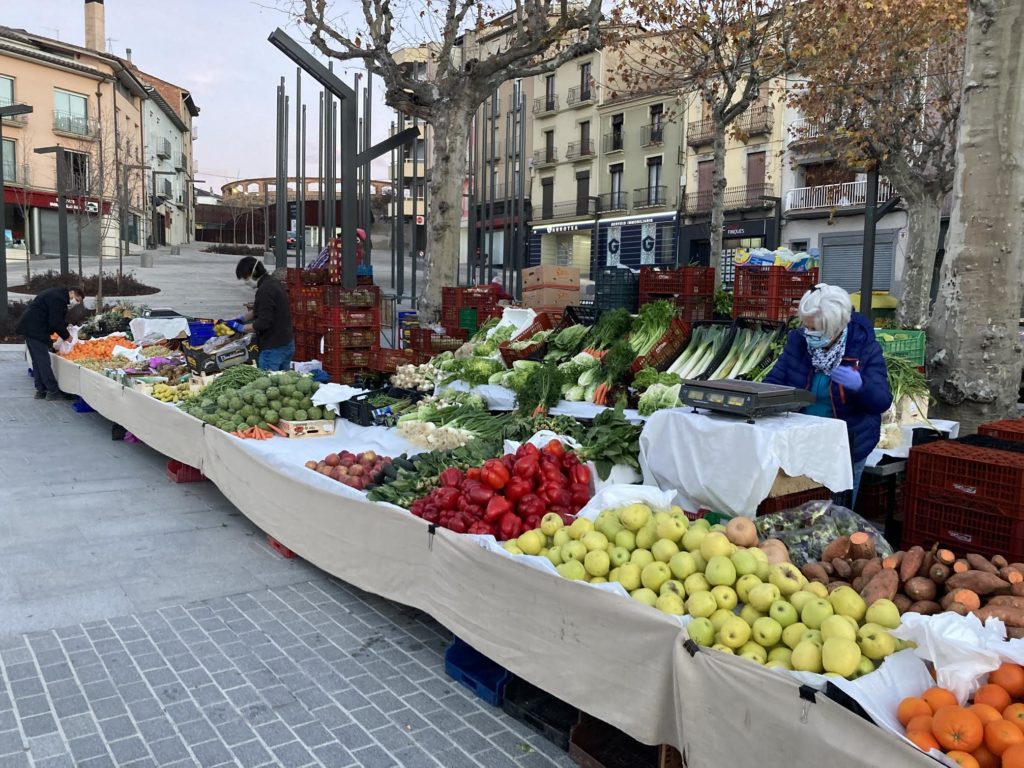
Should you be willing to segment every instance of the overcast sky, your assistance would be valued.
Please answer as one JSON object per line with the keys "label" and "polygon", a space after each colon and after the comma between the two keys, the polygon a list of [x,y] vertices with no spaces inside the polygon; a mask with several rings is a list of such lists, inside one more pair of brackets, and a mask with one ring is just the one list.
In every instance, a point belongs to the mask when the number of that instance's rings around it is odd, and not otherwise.
{"label": "overcast sky", "polygon": [[[297,40],[305,36],[278,7],[285,6],[281,0],[105,0],[105,18],[109,52],[122,56],[131,47],[133,62],[144,71],[188,89],[202,112],[196,123],[195,153],[198,167],[196,177],[217,190],[232,179],[274,175],[275,145],[275,88],[280,77],[285,75],[294,111],[295,66],[266,40],[278,25]],[[82,46],[84,40],[84,0],[0,0],[0,23]],[[309,78],[303,80],[303,99],[307,106],[307,172],[316,175],[316,157],[318,94]],[[378,86],[374,105],[374,143],[387,137],[392,115],[383,105]],[[374,178],[387,178],[387,158],[374,168]],[[294,147],[292,143],[288,173],[294,174]],[[357,69],[351,68],[343,78],[349,85]]]}

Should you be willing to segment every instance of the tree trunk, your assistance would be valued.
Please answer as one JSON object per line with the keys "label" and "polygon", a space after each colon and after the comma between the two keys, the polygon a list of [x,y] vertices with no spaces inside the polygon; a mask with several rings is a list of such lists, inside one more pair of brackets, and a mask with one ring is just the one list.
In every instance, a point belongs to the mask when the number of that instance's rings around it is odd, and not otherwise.
{"label": "tree trunk", "polygon": [[1020,44],[1024,18],[1024,5],[1018,0],[969,0],[963,105],[958,132],[958,162],[954,185],[954,201],[945,260],[933,320],[928,330],[932,386],[939,415],[955,418],[962,422],[961,432],[972,433],[979,424],[1015,412],[1021,376],[1021,346],[1017,335],[1021,307],[1022,263],[1021,241],[1024,236],[1024,172],[1020,166],[1024,153],[1024,98],[1020,85],[1024,80],[1024,48]]}
{"label": "tree trunk", "polygon": [[710,218],[710,255],[709,266],[715,269],[715,273],[719,286],[723,281],[722,258],[723,243],[724,199],[727,182],[725,174],[726,146],[726,125],[716,119],[713,130],[713,153],[712,196]]}
{"label": "tree trunk", "polygon": [[463,183],[466,172],[466,158],[468,127],[476,111],[467,104],[438,103],[430,122],[433,129],[433,147],[430,186],[430,208],[427,212],[429,232],[424,284],[417,310],[429,320],[437,320],[440,312],[442,287],[457,286],[461,247],[460,229]]}
{"label": "tree trunk", "polygon": [[84,281],[85,276],[84,273],[82,257],[82,228],[81,219],[79,218],[76,228],[77,256],[79,278]]}
{"label": "tree trunk", "polygon": [[945,192],[930,194],[926,191],[923,195],[904,196],[907,205],[908,233],[902,284],[902,295],[897,316],[898,322],[905,327],[924,328],[928,321],[931,298],[931,288],[935,262],[941,228],[941,212]]}

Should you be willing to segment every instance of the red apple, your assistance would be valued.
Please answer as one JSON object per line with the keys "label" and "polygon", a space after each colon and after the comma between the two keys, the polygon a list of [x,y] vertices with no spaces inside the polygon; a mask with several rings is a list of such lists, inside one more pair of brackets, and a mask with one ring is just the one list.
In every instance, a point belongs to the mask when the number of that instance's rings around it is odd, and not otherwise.
{"label": "red apple", "polygon": [[311,460],[305,463],[305,466],[307,469],[316,470],[319,464],[315,461]]}
{"label": "red apple", "polygon": [[333,467],[339,465],[340,461],[340,457],[335,453],[331,453],[326,456],[324,460],[327,465]]}

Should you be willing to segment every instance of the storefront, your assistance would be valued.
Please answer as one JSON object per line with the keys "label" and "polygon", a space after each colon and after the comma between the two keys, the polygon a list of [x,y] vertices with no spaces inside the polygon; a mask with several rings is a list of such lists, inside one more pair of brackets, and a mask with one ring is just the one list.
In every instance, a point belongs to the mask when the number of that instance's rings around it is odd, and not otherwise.
{"label": "storefront", "polygon": [[[58,197],[53,194],[28,191],[18,188],[5,188],[5,214],[9,236],[8,241],[26,248],[32,256],[59,257],[59,226]],[[98,254],[104,228],[102,218],[111,214],[111,205],[107,203],[100,204],[96,199],[67,198],[67,233],[70,253],[78,253],[80,242],[82,254]]]}
{"label": "storefront", "polygon": [[[726,221],[723,225],[723,242],[722,283],[727,286],[732,286],[734,270],[733,256],[737,250],[762,247],[773,249],[778,246],[774,218],[735,221]],[[708,264],[710,252],[710,233],[709,222],[704,222],[684,225],[680,229],[680,243],[681,263]]]}
{"label": "storefront", "polygon": [[582,277],[586,279],[590,277],[592,264],[595,257],[595,221],[589,220],[534,227],[531,233],[528,262],[530,266],[544,265],[570,266],[578,268]]}

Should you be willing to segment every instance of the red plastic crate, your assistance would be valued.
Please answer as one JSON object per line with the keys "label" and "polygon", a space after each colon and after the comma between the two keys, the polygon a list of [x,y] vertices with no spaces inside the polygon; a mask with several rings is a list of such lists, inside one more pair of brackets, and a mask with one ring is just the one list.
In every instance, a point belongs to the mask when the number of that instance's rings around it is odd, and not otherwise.
{"label": "red plastic crate", "polygon": [[276,539],[268,534],[267,537],[267,544],[271,547],[283,557],[289,559],[296,557],[296,554]]}
{"label": "red plastic crate", "polygon": [[518,350],[511,348],[511,342],[527,340],[538,333],[554,329],[555,323],[549,313],[538,313],[532,323],[506,342],[502,342],[499,346],[499,351],[506,366],[511,368],[513,361],[526,359],[543,345],[537,344]]}
{"label": "red plastic crate", "polygon": [[328,307],[322,312],[327,327],[333,329],[362,328],[380,328],[380,307],[369,308],[351,309],[343,307]]}
{"label": "red plastic crate", "polygon": [[1006,419],[985,424],[978,427],[977,434],[982,435],[1013,442],[1024,442],[1024,419]]}
{"label": "red plastic crate", "polygon": [[327,271],[323,269],[303,269],[300,273],[300,277],[301,283],[305,286],[311,286],[322,287],[327,281]]}
{"label": "red plastic crate", "polygon": [[173,459],[167,461],[166,470],[168,478],[175,483],[189,483],[205,481],[207,479],[200,470]]}
{"label": "red plastic crate", "polygon": [[663,336],[647,354],[636,359],[630,368],[630,373],[635,374],[646,367],[652,367],[659,371],[667,367],[681,354],[691,337],[692,327],[690,323],[676,316],[671,323],[668,330]]}
{"label": "red plastic crate", "polygon": [[907,482],[916,488],[947,492],[964,499],[972,499],[996,505],[1006,514],[1024,519],[1024,454],[979,447],[951,440],[941,440],[911,448],[907,469]]}
{"label": "red plastic crate", "polygon": [[331,382],[349,385],[356,385],[360,379],[366,373],[365,369],[359,368],[346,369],[344,368],[335,368],[333,369],[324,367],[330,377]]}
{"label": "red plastic crate", "polygon": [[787,322],[798,313],[800,298],[754,298],[734,296],[732,316],[735,320],[739,318],[759,319],[782,323]]}
{"label": "red plastic crate", "polygon": [[639,306],[661,300],[667,300],[673,303],[678,309],[679,316],[684,320],[691,322],[709,321],[714,319],[714,296],[667,295],[647,293],[641,293],[639,297]]}
{"label": "red plastic crate", "polygon": [[360,286],[353,289],[346,289],[336,285],[330,285],[325,287],[325,305],[331,307],[343,307],[351,309],[377,307],[380,303],[380,287],[372,285]]}
{"label": "red plastic crate", "polygon": [[370,357],[372,350],[368,348],[361,349],[347,348],[335,348],[327,347],[323,358],[324,366],[330,370],[349,368],[367,369],[370,364]]}
{"label": "red plastic crate", "polygon": [[410,328],[409,333],[409,342],[407,347],[428,356],[444,351],[456,349],[468,340],[468,330],[458,329],[462,332],[456,335],[442,336],[433,332],[430,328]]}
{"label": "red plastic crate", "polygon": [[713,296],[715,289],[715,270],[710,267],[683,267],[672,269],[661,269],[654,267],[640,267],[639,293],[681,296]]}
{"label": "red plastic crate", "polygon": [[488,286],[476,286],[472,287],[442,287],[442,307],[456,309],[465,307],[488,308],[495,306],[498,302],[494,293]]}
{"label": "red plastic crate", "polygon": [[775,513],[781,511],[798,507],[811,501],[832,499],[833,494],[826,486],[764,499],[757,507],[756,515],[761,516]]}
{"label": "red plastic crate", "polygon": [[1024,560],[1024,518],[1008,515],[996,505],[925,487],[906,486],[904,498],[904,518],[902,547],[906,549],[916,544],[930,547],[934,542],[960,553],[972,552],[990,556],[1000,554],[1012,561]]}
{"label": "red plastic crate", "polygon": [[348,348],[365,348],[379,346],[380,340],[379,329],[369,328],[354,328],[348,329],[330,328],[323,334],[325,350]]}
{"label": "red plastic crate", "polygon": [[399,366],[411,364],[418,364],[422,359],[420,353],[412,349],[401,349],[379,348],[372,351],[370,356],[369,369],[384,373],[394,373]]}
{"label": "red plastic crate", "polygon": [[319,314],[325,305],[324,300],[324,286],[310,286],[304,285],[299,290],[298,296],[293,302],[292,310],[301,314]]}
{"label": "red plastic crate", "polygon": [[803,272],[794,272],[779,266],[736,266],[733,290],[735,297],[754,298],[792,298],[799,299],[811,288],[818,283],[818,268]]}

